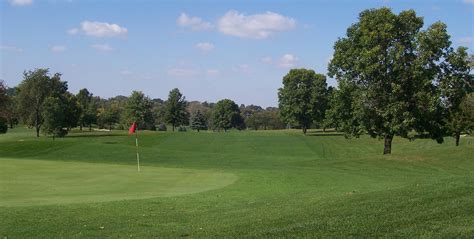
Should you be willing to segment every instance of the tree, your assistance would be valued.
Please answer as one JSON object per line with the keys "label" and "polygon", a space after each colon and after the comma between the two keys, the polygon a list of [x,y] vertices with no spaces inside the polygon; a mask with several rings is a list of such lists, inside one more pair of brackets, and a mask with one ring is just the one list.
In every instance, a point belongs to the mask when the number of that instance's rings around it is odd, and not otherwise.
{"label": "tree", "polygon": [[63,108],[63,112],[65,119],[65,126],[68,130],[68,131],[72,128],[77,127],[82,113],[81,105],[79,103],[75,95],[71,94],[70,92],[66,92],[60,97],[59,98],[61,101]]}
{"label": "tree", "polygon": [[150,98],[145,96],[142,92],[137,91],[133,91],[131,95],[128,99],[125,105],[123,116],[123,120],[126,125],[129,125],[135,121],[140,129],[156,130],[153,108],[153,103]]}
{"label": "tree", "polygon": [[361,109],[358,104],[362,101],[358,100],[359,94],[358,88],[353,84],[347,82],[343,80],[339,80],[339,89],[333,89],[329,98],[329,106],[325,116],[325,122],[326,126],[331,126],[337,128],[335,129],[345,133],[345,137],[348,138],[352,136],[359,137],[364,131],[362,123],[362,112],[358,109]]}
{"label": "tree", "polygon": [[472,92],[473,80],[473,76],[469,74],[471,70],[470,61],[467,52],[467,48],[463,47],[459,47],[456,51],[450,51],[446,58],[446,62],[442,62],[442,67],[444,76],[440,81],[441,94],[444,100],[446,128],[447,132],[455,137],[457,147],[459,144],[460,136],[463,131],[468,131],[472,126],[472,110],[468,109],[469,102],[472,98],[466,99],[467,95]]}
{"label": "tree", "polygon": [[305,134],[313,121],[320,122],[324,119],[325,103],[326,99],[326,77],[320,74],[316,74],[313,70],[303,69],[292,69],[283,79],[283,88],[280,88],[278,94],[279,102],[279,106],[283,120],[288,124],[299,125],[302,129],[303,133]]}
{"label": "tree", "polygon": [[[334,55],[328,67],[329,75],[336,78],[339,82],[344,81],[351,85],[359,94],[352,106],[356,107],[353,116],[361,119],[365,130],[373,137],[379,137],[384,138],[384,154],[390,154],[394,135],[408,137],[408,133],[414,130],[418,132],[428,132],[433,139],[442,142],[440,108],[441,102],[437,87],[437,83],[442,76],[440,72],[440,65],[449,49],[450,43],[445,24],[438,22],[423,30],[423,19],[412,10],[402,12],[397,15],[387,8],[364,10],[359,17],[359,21],[348,28],[346,37],[339,39],[334,46]],[[360,132],[345,132],[355,135]]]}
{"label": "tree", "polygon": [[27,124],[35,127],[37,137],[39,137],[40,129],[43,123],[42,112],[43,104],[47,97],[51,96],[55,97],[59,97],[67,91],[67,82],[62,81],[60,80],[61,74],[56,73],[50,78],[48,69],[37,69],[33,71],[24,72],[24,79],[18,87],[18,104],[22,120]]}
{"label": "tree", "polygon": [[6,120],[10,128],[13,128],[14,125],[19,123],[18,106],[18,102],[16,94],[17,90],[15,86],[15,88],[8,88],[7,86],[6,91],[6,96],[7,94],[6,103],[3,113],[3,116]]}
{"label": "tree", "polygon": [[165,104],[165,119],[167,123],[171,124],[174,132],[175,127],[188,124],[188,120],[189,116],[186,110],[187,103],[184,96],[180,93],[179,89],[175,88],[169,92],[169,96]]}
{"label": "tree", "polygon": [[311,93],[311,104],[313,108],[312,111],[312,115],[313,123],[318,127],[322,127],[328,105],[328,90],[326,80],[326,76],[320,74],[316,74],[316,78],[313,82],[313,87]]}
{"label": "tree", "polygon": [[241,128],[243,120],[240,114],[239,106],[233,101],[229,99],[225,99],[217,102],[213,110],[213,119],[214,127],[219,130],[224,128],[224,132],[233,127]]}
{"label": "tree", "polygon": [[198,132],[201,130],[207,130],[207,120],[200,110],[198,110],[192,115],[191,120],[191,127],[193,130],[197,130]]}
{"label": "tree", "polygon": [[90,125],[87,119],[91,119],[90,115],[86,115],[91,112],[87,110],[89,106],[90,107],[92,101],[93,95],[85,88],[84,88],[80,90],[76,96],[78,102],[80,106],[81,112],[78,123],[81,131],[82,131],[82,128],[86,125]]}
{"label": "tree", "polygon": [[85,125],[89,127],[89,131],[93,130],[92,129],[92,124],[97,123],[98,99],[94,97],[85,108],[84,113],[82,120],[84,124]]}
{"label": "tree", "polygon": [[7,93],[7,89],[3,81],[4,80],[0,80],[0,133],[6,133],[8,129],[7,122],[7,120],[5,116],[7,113],[7,107],[9,99],[8,98]]}
{"label": "tree", "polygon": [[474,93],[470,93],[464,98],[455,111],[451,111],[448,119],[446,125],[448,132],[452,134],[455,138],[456,146],[459,146],[461,132],[465,132],[469,133],[474,130]]}
{"label": "tree", "polygon": [[42,109],[42,115],[43,121],[42,126],[42,130],[45,134],[53,136],[53,141],[57,137],[62,137],[66,135],[67,131],[63,128],[67,126],[66,116],[64,113],[64,109],[65,105],[59,98],[55,97],[49,97],[45,99]]}
{"label": "tree", "polygon": [[112,131],[112,126],[117,123],[119,122],[120,116],[120,110],[119,103],[117,102],[112,102],[114,103],[105,106],[98,109],[98,113],[97,118],[98,116],[97,122],[98,120],[99,127],[104,128],[107,124],[110,131],[111,129]]}

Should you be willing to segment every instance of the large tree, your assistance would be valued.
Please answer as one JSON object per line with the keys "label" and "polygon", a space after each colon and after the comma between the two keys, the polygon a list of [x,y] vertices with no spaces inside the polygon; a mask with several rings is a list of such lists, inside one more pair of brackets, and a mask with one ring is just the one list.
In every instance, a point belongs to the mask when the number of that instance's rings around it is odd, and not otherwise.
{"label": "large tree", "polygon": [[189,122],[189,115],[186,110],[187,102],[184,96],[180,93],[179,89],[175,88],[169,92],[168,98],[165,104],[165,118],[166,122],[172,125],[173,132],[176,126],[185,125]]}
{"label": "large tree", "polygon": [[137,91],[133,91],[131,95],[128,99],[125,105],[123,116],[123,120],[126,125],[129,125],[135,121],[140,129],[156,130],[153,108],[153,103],[150,98],[146,96],[141,92]]}
{"label": "large tree", "polygon": [[304,134],[306,134],[308,128],[310,128],[312,122],[321,123],[324,118],[325,108],[327,99],[326,88],[326,77],[321,74],[316,74],[313,70],[303,69],[292,69],[283,79],[283,87],[279,89],[278,95],[280,112],[282,117],[287,124],[297,125],[300,126]]}
{"label": "large tree", "polygon": [[432,138],[442,143],[440,108],[441,99],[437,85],[442,76],[440,69],[440,62],[444,61],[451,44],[447,32],[445,23],[437,22],[422,31],[423,18],[417,16],[413,10],[403,11],[397,15],[387,8],[364,10],[359,17],[359,21],[348,28],[346,37],[340,38],[334,45],[334,55],[329,65],[329,75],[340,81],[345,81],[353,86],[358,93],[356,107],[356,116],[360,116],[365,129],[371,136],[384,138],[384,154],[390,154],[394,135],[399,135],[405,137],[413,130],[420,132],[428,132]]}
{"label": "large tree", "polygon": [[238,105],[233,101],[229,99],[224,99],[217,102],[213,109],[213,124],[214,128],[219,130],[222,129],[225,131],[233,127],[240,128],[243,123],[243,119],[242,119]]}
{"label": "large tree", "polygon": [[60,80],[62,74],[56,73],[52,76],[49,75],[49,69],[35,69],[37,70],[24,72],[24,79],[18,87],[18,101],[20,113],[23,121],[27,124],[35,127],[37,137],[39,137],[40,129],[43,123],[42,110],[45,99],[50,96],[55,97],[61,97],[67,90],[67,82]]}

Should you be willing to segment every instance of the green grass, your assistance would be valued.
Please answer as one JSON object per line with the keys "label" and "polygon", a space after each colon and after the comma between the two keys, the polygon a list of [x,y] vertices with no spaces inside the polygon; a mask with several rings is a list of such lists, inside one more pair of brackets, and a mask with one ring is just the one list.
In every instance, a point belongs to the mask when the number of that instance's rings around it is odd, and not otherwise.
{"label": "green grass", "polygon": [[19,128],[0,136],[0,238],[77,238],[226,237],[414,237],[474,238],[474,138],[464,136],[458,148],[450,137],[441,145],[426,139],[411,142],[398,138],[394,139],[392,156],[381,156],[384,142],[366,137],[349,140],[337,135],[304,136],[296,131],[237,132],[219,133],[140,132],[142,174],[136,173],[134,138],[127,136],[126,132],[76,133],[62,139],[35,138],[30,130]]}
{"label": "green grass", "polygon": [[139,172],[133,167],[123,165],[99,164],[68,162],[59,162],[36,160],[24,160],[2,159],[0,190],[0,206],[33,206],[37,205],[100,202],[133,199],[174,196],[211,190],[229,185],[235,181],[236,177],[229,173],[221,173],[208,170],[200,170],[153,167],[146,167]]}

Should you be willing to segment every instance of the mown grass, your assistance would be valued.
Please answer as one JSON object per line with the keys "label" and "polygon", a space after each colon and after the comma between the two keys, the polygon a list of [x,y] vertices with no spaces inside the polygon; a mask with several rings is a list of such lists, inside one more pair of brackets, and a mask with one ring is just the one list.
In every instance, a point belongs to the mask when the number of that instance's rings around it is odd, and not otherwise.
{"label": "mown grass", "polygon": [[[172,133],[168,132],[140,132],[141,162],[143,170],[159,170],[165,168],[219,172],[234,175],[237,179],[231,185],[202,192],[170,197],[157,197],[129,200],[118,197],[112,202],[58,202],[45,205],[0,206],[0,236],[11,238],[39,237],[44,238],[64,237],[69,238],[136,237],[140,238],[161,237],[295,237],[434,237],[473,238],[474,232],[474,138],[464,136],[458,148],[450,137],[441,145],[427,139],[411,141],[398,138],[394,140],[392,156],[381,156],[383,142],[369,137],[348,140],[338,135],[303,136],[297,131],[248,131],[223,133],[201,132]],[[74,168],[75,163],[106,166],[135,169],[134,138],[127,136],[125,132],[74,133],[64,139],[34,138],[33,133],[25,129],[16,129],[0,138],[0,162],[3,169],[5,163],[13,161],[43,164],[44,160],[70,166],[56,169],[63,174]],[[2,174],[0,178],[3,182],[9,180]]]}

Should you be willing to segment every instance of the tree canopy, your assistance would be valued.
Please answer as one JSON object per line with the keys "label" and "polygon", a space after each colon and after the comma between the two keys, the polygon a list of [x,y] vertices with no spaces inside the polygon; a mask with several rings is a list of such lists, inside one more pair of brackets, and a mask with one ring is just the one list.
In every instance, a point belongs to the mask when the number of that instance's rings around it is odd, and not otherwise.
{"label": "tree canopy", "polygon": [[184,125],[189,122],[189,116],[186,110],[187,102],[184,97],[179,90],[180,89],[175,88],[169,92],[168,98],[165,104],[165,118],[166,122],[172,125],[173,132],[177,126]]}
{"label": "tree canopy", "polygon": [[[339,82],[346,82],[354,87],[359,93],[356,99],[354,114],[347,120],[353,120],[353,116],[359,117],[366,131],[373,137],[381,137],[385,138],[384,154],[391,154],[391,143],[394,135],[406,137],[410,131],[428,132],[430,136],[442,143],[442,116],[441,99],[438,86],[440,81],[444,79],[442,65],[451,49],[449,38],[445,24],[436,22],[423,31],[423,18],[417,16],[413,10],[403,11],[397,15],[387,8],[364,10],[359,16],[359,21],[348,28],[346,36],[338,40],[334,46],[334,55],[329,65],[329,75],[336,78]],[[348,132],[357,135],[359,131]]]}
{"label": "tree canopy", "polygon": [[136,122],[141,130],[142,129],[154,130],[156,129],[154,120],[153,103],[150,98],[146,96],[141,92],[137,91],[133,91],[131,95],[126,102],[124,111],[123,116],[123,120],[126,125],[130,125],[134,122]]}
{"label": "tree canopy", "polygon": [[18,87],[18,102],[21,116],[24,122],[35,127],[37,137],[39,137],[40,129],[43,123],[42,113],[44,101],[49,97],[60,97],[67,92],[67,82],[61,80],[61,74],[56,73],[52,76],[49,75],[49,69],[35,69],[37,70],[24,72],[24,78]]}
{"label": "tree canopy", "polygon": [[278,92],[279,106],[282,118],[288,124],[300,126],[305,134],[312,122],[321,123],[324,117],[327,99],[326,78],[324,75],[315,73],[313,70],[305,69],[292,69],[283,79],[283,86]]}
{"label": "tree canopy", "polygon": [[233,101],[229,99],[225,99],[218,101],[214,107],[213,112],[213,120],[215,129],[227,131],[229,129],[233,127],[240,128],[243,122],[238,105]]}

